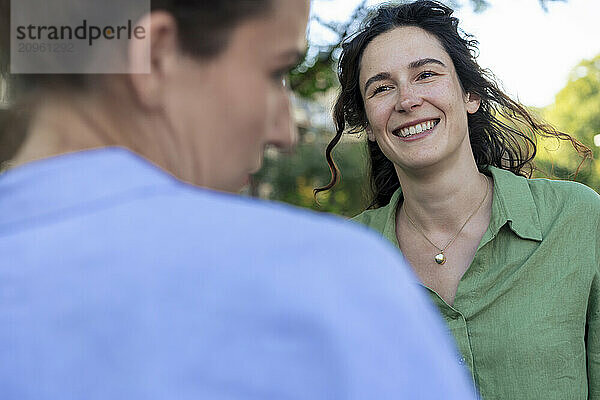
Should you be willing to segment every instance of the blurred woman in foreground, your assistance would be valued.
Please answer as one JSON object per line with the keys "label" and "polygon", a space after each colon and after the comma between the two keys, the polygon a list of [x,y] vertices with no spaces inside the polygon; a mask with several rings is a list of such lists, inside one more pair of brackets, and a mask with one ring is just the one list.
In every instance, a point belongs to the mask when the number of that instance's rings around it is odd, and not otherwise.
{"label": "blurred woman in foreground", "polygon": [[583,155],[590,150],[569,136],[537,121],[525,108],[503,93],[488,72],[481,69],[475,59],[477,41],[467,35],[461,35],[451,9],[435,1],[418,1],[396,6],[382,6],[367,20],[360,31],[344,42],[339,67],[341,91],[333,111],[338,132],[326,151],[333,178],[326,190],[335,184],[338,173],[330,154],[344,132],[367,132],[373,195],[371,207],[354,219],[377,230],[401,250],[441,311],[463,355],[459,363],[468,365],[483,398],[572,399],[600,398],[600,196],[582,184],[529,178],[535,153],[535,139],[522,132],[570,141]]}
{"label": "blurred woman in foreground", "polygon": [[[455,351],[435,313],[394,250],[374,236],[339,221],[226,193],[239,191],[251,173],[259,168],[264,145],[291,147],[295,140],[289,105],[289,92],[281,80],[304,50],[309,4],[307,0],[157,0],[134,21],[149,34],[150,47],[132,39],[124,53],[133,72],[150,56],[150,73],[91,75],[21,75],[13,112],[22,124],[14,124],[0,136],[11,139],[12,147],[1,147],[11,167],[0,176],[0,387],[1,399],[304,399],[475,398],[463,369],[454,363]],[[124,9],[129,1],[71,1],[70,8],[42,0],[39,5],[65,13],[84,6],[103,9],[110,3]],[[329,249],[357,241],[371,242],[372,255],[349,248],[341,259]],[[7,0],[0,0],[0,31],[9,27]],[[374,259],[380,267],[376,274],[365,265]]]}

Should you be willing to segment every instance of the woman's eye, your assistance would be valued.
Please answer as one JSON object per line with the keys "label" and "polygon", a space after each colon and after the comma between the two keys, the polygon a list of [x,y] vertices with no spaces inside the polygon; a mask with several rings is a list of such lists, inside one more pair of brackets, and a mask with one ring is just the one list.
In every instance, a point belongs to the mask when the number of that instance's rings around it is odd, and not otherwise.
{"label": "woman's eye", "polygon": [[389,85],[382,85],[377,87],[376,87],[370,97],[372,97],[378,94],[379,93],[390,89],[392,87]]}
{"label": "woman's eye", "polygon": [[275,85],[283,87],[288,87],[289,85],[289,81],[290,69],[291,68],[287,67],[283,69],[282,69],[272,72],[271,77],[272,80]]}
{"label": "woman's eye", "polygon": [[278,71],[274,73],[273,73],[271,77],[274,83],[278,85],[285,86],[287,81],[287,71]]}
{"label": "woman's eye", "polygon": [[434,72],[430,71],[425,71],[420,74],[419,75],[417,79],[420,80],[430,78],[436,75]]}

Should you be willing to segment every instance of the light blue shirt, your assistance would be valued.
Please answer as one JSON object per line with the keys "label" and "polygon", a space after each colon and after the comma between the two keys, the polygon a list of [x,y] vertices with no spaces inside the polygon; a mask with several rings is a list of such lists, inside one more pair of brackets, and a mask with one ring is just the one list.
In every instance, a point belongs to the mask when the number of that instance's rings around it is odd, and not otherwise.
{"label": "light blue shirt", "polygon": [[458,354],[416,280],[394,250],[365,229],[289,207],[196,188],[180,182],[131,152],[117,148],[81,152],[30,163],[0,175],[0,397],[4,400],[149,399],[474,399],[466,372],[458,365]]}

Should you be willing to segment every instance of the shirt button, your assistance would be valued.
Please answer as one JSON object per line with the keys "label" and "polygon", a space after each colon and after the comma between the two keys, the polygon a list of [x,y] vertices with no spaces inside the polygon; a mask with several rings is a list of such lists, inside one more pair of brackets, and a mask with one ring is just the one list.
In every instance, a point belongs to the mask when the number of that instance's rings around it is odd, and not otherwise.
{"label": "shirt button", "polygon": [[466,361],[464,357],[460,357],[458,361],[460,365],[464,365]]}

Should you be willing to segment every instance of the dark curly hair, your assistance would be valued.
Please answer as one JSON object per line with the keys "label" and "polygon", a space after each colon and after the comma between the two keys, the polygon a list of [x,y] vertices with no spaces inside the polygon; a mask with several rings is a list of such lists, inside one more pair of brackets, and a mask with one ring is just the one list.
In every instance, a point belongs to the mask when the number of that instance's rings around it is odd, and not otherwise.
{"label": "dark curly hair", "polygon": [[[437,37],[451,59],[464,92],[479,95],[481,102],[478,112],[468,115],[468,123],[470,142],[478,169],[483,172],[490,166],[506,169],[517,175],[530,177],[534,170],[533,159],[536,153],[536,135],[569,141],[583,158],[582,162],[593,154],[590,149],[572,137],[535,118],[524,106],[513,100],[500,89],[492,73],[477,64],[478,41],[458,28],[459,19],[452,16],[452,9],[436,1],[418,0],[407,4],[382,6],[367,18],[358,32],[343,42],[338,71],[341,90],[334,107],[333,115],[337,133],[327,147],[325,155],[331,171],[331,180],[326,186],[315,189],[315,194],[332,188],[338,181],[339,171],[332,158],[332,151],[344,133],[356,134],[366,129],[368,122],[359,85],[360,62],[365,48],[375,37],[399,27],[410,26],[418,27]],[[369,208],[376,208],[386,205],[400,184],[393,164],[383,153],[376,142],[368,140],[369,167],[372,196]]]}

